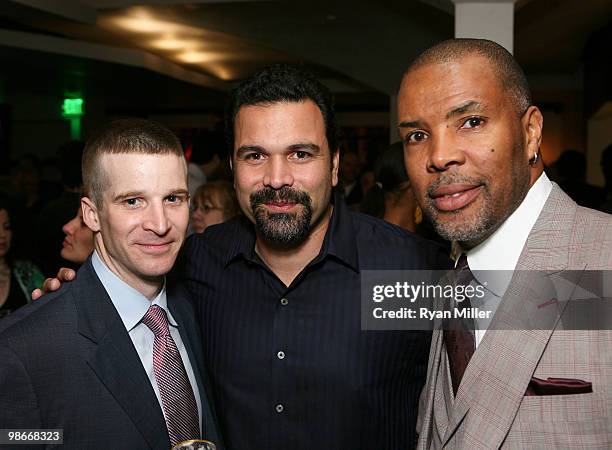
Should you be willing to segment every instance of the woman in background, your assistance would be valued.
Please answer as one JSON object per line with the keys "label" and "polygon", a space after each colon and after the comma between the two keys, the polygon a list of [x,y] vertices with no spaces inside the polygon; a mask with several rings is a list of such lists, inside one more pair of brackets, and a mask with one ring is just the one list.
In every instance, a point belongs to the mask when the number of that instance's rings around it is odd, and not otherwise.
{"label": "woman in background", "polygon": [[238,215],[240,211],[234,189],[231,183],[226,181],[216,181],[204,184],[197,189],[192,202],[191,226],[194,232],[201,233],[208,226],[224,222]]}
{"label": "woman in background", "polygon": [[66,234],[63,243],[63,247],[60,253],[62,258],[79,266],[85,262],[94,249],[94,236],[93,231],[86,226],[83,220],[82,211],[80,205],[74,217],[62,227],[62,231]]}
{"label": "woman in background", "polygon": [[361,204],[360,211],[377,217],[401,227],[411,232],[415,232],[421,219],[420,210],[417,206],[408,176],[405,169],[402,144],[399,142],[392,145],[380,155],[376,162],[374,171],[375,185],[368,191]]}
{"label": "woman in background", "polygon": [[11,225],[9,208],[8,203],[5,199],[0,198],[0,318],[4,317],[30,301],[30,294],[33,289],[40,288],[44,281],[44,277],[38,268],[31,261],[13,259],[10,254],[11,245],[13,241],[13,233]]}

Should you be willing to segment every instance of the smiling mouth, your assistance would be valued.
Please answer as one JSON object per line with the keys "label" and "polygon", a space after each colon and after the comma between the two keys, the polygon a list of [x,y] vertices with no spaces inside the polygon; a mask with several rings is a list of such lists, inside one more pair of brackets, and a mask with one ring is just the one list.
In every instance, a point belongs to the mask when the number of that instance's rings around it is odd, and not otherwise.
{"label": "smiling mouth", "polygon": [[266,208],[272,212],[285,212],[289,211],[295,207],[298,203],[290,202],[269,202],[264,204]]}
{"label": "smiling mouth", "polygon": [[467,206],[475,201],[475,200],[482,191],[484,187],[483,185],[459,184],[451,184],[437,188],[431,196],[437,209],[441,211],[449,212],[458,210]]}
{"label": "smiling mouth", "polygon": [[136,245],[147,253],[163,253],[167,251],[172,243],[173,242],[167,242],[163,243],[137,243]]}

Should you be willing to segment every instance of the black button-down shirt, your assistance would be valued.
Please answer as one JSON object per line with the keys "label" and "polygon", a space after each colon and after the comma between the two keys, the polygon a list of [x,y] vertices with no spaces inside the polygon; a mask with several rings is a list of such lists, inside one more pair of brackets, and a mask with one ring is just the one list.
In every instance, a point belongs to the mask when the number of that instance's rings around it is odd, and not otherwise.
{"label": "black button-down shirt", "polygon": [[186,244],[178,273],[199,302],[205,361],[210,372],[219,421],[227,447],[234,450],[296,450],[303,449],[366,450],[407,449],[413,447],[416,438],[415,426],[419,394],[424,382],[431,333],[419,331],[361,331],[360,269],[428,269],[449,267],[449,261],[440,247],[375,218],[351,211],[338,199],[320,253],[287,287],[262,261],[255,252],[255,233],[252,225],[244,218],[208,228],[204,234],[191,237]]}

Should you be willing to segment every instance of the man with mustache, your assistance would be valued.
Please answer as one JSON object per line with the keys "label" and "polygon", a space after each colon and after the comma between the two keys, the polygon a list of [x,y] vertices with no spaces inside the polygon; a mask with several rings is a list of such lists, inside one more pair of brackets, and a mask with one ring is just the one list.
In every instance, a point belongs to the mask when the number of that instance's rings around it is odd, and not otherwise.
{"label": "man with mustache", "polygon": [[260,71],[242,83],[231,95],[226,121],[235,189],[244,217],[210,228],[187,241],[182,267],[176,271],[199,301],[205,357],[210,372],[223,436],[229,448],[244,450],[273,450],[325,448],[343,450],[412,448],[415,443],[414,427],[419,393],[424,381],[430,333],[417,331],[361,331],[360,271],[367,269],[428,269],[448,266],[448,259],[437,246],[382,221],[349,211],[334,189],[338,182],[339,153],[332,95],[318,80],[294,67],[278,65]]}
{"label": "man with mustache", "polygon": [[309,450],[315,448],[346,450],[392,450],[413,448],[416,442],[415,428],[418,399],[424,382],[431,332],[419,331],[365,331],[361,329],[361,270],[421,270],[449,268],[449,259],[440,247],[375,218],[350,211],[334,189],[338,183],[339,150],[333,100],[330,91],[309,74],[292,66],[276,65],[255,73],[232,93],[228,107],[226,125],[236,192],[244,216],[207,229],[189,238],[174,273],[191,292],[199,309],[205,360],[210,376],[221,433],[227,448],[239,450]]}
{"label": "man with mustache", "polygon": [[[445,41],[427,50],[415,60],[404,75],[398,99],[398,124],[404,147],[407,170],[420,205],[444,238],[456,241],[461,254],[456,267],[482,285],[484,269],[519,271],[505,284],[488,286],[487,294],[495,314],[489,326],[460,333],[441,322],[434,328],[426,383],[419,413],[419,448],[609,448],[612,442],[612,352],[612,331],[587,329],[564,329],[566,310],[549,297],[538,298],[538,290],[527,282],[540,271],[561,275],[576,271],[603,271],[612,269],[612,216],[577,206],[544,172],[540,152],[543,123],[542,113],[532,103],[525,76],[513,57],[499,45],[487,40],[459,39]],[[524,326],[534,316],[550,326]]]}

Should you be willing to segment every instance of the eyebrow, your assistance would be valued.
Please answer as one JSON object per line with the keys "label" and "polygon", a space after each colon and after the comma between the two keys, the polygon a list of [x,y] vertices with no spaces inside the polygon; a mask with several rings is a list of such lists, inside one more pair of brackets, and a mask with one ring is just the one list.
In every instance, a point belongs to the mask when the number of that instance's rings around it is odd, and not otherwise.
{"label": "eyebrow", "polygon": [[114,196],[112,200],[114,201],[112,202],[120,202],[129,198],[138,197],[142,197],[145,193],[141,191],[127,191],[129,192],[120,193]]}
{"label": "eyebrow", "polygon": [[255,145],[243,145],[236,149],[236,154],[244,153],[248,151],[254,151],[258,152],[265,153],[265,149],[263,147]]}
{"label": "eyebrow", "polygon": [[[304,142],[289,145],[286,149],[290,151],[309,150],[313,152],[319,152],[322,150],[317,144]],[[243,145],[236,150],[236,155],[250,151],[253,151],[263,153],[267,153],[264,147],[256,145]]]}
{"label": "eyebrow", "polygon": [[[460,105],[451,109],[446,115],[446,120],[459,115],[465,114],[467,112],[482,112],[486,110],[486,107],[482,104],[476,101],[468,101]],[[398,128],[422,128],[421,120],[414,120],[412,121],[403,121],[399,123]]]}
{"label": "eyebrow", "polygon": [[[113,202],[120,202],[130,198],[138,197],[142,197],[146,195],[144,191],[130,191],[118,194],[113,197]],[[173,195],[189,195],[188,190],[181,188],[172,189],[168,190],[164,196]]]}
{"label": "eyebrow", "polygon": [[289,146],[288,145],[288,150],[293,151],[305,150],[309,150],[313,152],[317,152],[317,153],[321,151],[320,147],[318,145],[311,143],[296,143],[298,144],[293,144]]}
{"label": "eyebrow", "polygon": [[476,101],[468,101],[450,110],[446,115],[446,120],[456,116],[464,114],[468,112],[481,112],[487,109],[484,105]]}
{"label": "eyebrow", "polygon": [[421,123],[419,120],[416,120],[412,121],[405,121],[401,122],[398,124],[398,128],[419,128]]}

